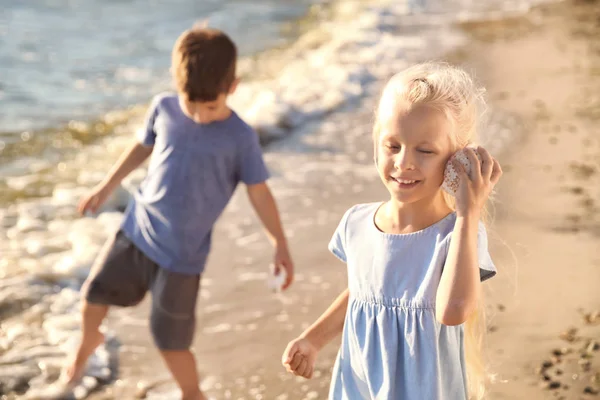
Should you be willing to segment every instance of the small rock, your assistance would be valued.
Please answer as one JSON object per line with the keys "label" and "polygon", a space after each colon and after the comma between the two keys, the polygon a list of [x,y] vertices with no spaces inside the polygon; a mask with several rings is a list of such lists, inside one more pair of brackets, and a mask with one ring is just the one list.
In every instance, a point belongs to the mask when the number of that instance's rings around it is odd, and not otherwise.
{"label": "small rock", "polygon": [[542,366],[540,366],[536,368],[535,371],[536,374],[539,375],[543,374],[545,370]]}
{"label": "small rock", "polygon": [[588,386],[584,388],[583,393],[588,394],[596,395],[596,394],[600,393],[598,390],[589,386]]}
{"label": "small rock", "polygon": [[561,356],[567,354],[571,352],[571,350],[567,348],[563,348],[559,349],[556,349],[552,350],[552,354],[555,356]]}
{"label": "small rock", "polygon": [[591,366],[591,361],[588,359],[580,359],[578,362],[578,364],[584,372],[585,371],[589,371]]}
{"label": "small rock", "polygon": [[591,353],[595,351],[600,350],[600,344],[594,340],[590,340],[586,347],[586,351],[587,353]]}
{"label": "small rock", "polygon": [[543,362],[541,366],[544,369],[546,369],[551,367],[555,364],[552,362],[547,360]]}
{"label": "small rock", "polygon": [[548,374],[544,373],[542,375],[542,379],[545,381],[550,381],[552,380],[550,376]]}
{"label": "small rock", "polygon": [[561,383],[558,381],[550,381],[548,382],[543,382],[541,386],[545,389],[553,390],[557,389],[561,387]]}
{"label": "small rock", "polygon": [[599,323],[600,321],[600,311],[596,310],[596,311],[589,313],[585,313],[583,317],[586,324],[592,324]]}
{"label": "small rock", "polygon": [[551,360],[553,363],[554,364],[558,364],[562,362],[562,359],[560,357],[556,356],[552,356],[551,359]]}
{"label": "small rock", "polygon": [[576,328],[571,328],[566,331],[561,333],[559,336],[560,339],[570,342],[574,342],[576,338],[576,335],[578,331]]}

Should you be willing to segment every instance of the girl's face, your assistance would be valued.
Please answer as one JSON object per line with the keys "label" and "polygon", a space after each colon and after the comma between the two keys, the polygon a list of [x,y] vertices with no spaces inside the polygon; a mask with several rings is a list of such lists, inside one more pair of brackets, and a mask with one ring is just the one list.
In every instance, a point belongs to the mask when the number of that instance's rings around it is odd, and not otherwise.
{"label": "girl's face", "polygon": [[403,203],[413,203],[421,200],[432,199],[440,192],[446,163],[453,152],[451,138],[453,126],[443,112],[434,109],[423,105],[419,105],[406,110],[399,110],[393,114],[389,120],[383,124],[376,144],[377,160],[377,169],[382,180],[394,200]]}

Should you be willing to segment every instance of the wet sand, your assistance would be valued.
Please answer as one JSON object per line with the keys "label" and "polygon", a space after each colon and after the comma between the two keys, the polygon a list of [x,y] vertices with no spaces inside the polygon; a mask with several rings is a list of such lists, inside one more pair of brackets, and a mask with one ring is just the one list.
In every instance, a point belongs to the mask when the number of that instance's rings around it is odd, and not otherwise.
{"label": "wet sand", "polygon": [[[499,188],[490,236],[492,254],[501,273],[487,285],[490,330],[487,347],[492,368],[503,382],[490,387],[489,399],[589,398],[597,387],[591,378],[598,373],[598,352],[588,339],[600,339],[600,318],[591,313],[600,308],[600,258],[599,249],[600,145],[597,125],[600,118],[598,43],[599,6],[596,1],[545,6],[522,18],[464,26],[473,40],[449,58],[472,68],[488,88],[496,123],[491,140],[509,129],[516,140],[497,154],[506,172]],[[374,95],[355,108],[349,107],[321,123],[306,127],[284,142],[272,144],[268,157],[284,158],[272,182],[288,231],[298,273],[296,284],[285,294],[269,294],[265,281],[272,252],[240,190],[215,231],[214,247],[203,282],[198,314],[198,332],[194,347],[207,392],[218,399],[325,399],[338,341],[328,346],[320,355],[314,379],[308,381],[287,375],[278,361],[287,342],[314,320],[346,285],[345,267],[326,251],[327,244],[343,212],[354,203],[383,200],[387,196],[372,166],[370,134]],[[137,393],[152,398],[172,398],[173,384],[160,382],[168,375],[151,343],[146,320],[148,302],[139,308],[114,312],[109,319],[110,329],[117,332],[120,349],[118,379],[91,397],[96,398],[133,398]],[[297,187],[278,179],[285,171],[295,171],[309,179],[298,179]],[[225,221],[242,219],[242,232],[235,243]],[[307,149],[315,163],[307,163]]]}

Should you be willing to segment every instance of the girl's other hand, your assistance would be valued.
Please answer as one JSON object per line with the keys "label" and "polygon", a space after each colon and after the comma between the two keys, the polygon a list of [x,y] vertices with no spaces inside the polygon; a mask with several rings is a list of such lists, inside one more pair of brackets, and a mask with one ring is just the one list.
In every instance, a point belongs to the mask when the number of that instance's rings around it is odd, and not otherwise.
{"label": "girl's other hand", "polygon": [[288,372],[292,373],[297,376],[301,376],[307,379],[312,377],[318,351],[316,347],[306,338],[299,337],[288,344],[282,356],[282,363]]}

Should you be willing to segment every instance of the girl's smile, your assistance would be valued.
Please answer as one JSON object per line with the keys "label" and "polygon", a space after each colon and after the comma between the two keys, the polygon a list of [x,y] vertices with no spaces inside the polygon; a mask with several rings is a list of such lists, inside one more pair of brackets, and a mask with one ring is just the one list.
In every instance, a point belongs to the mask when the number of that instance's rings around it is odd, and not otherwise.
{"label": "girl's smile", "polygon": [[419,185],[422,181],[420,180],[412,180],[408,179],[396,178],[392,176],[391,179],[397,184],[400,189],[407,190],[412,189]]}

